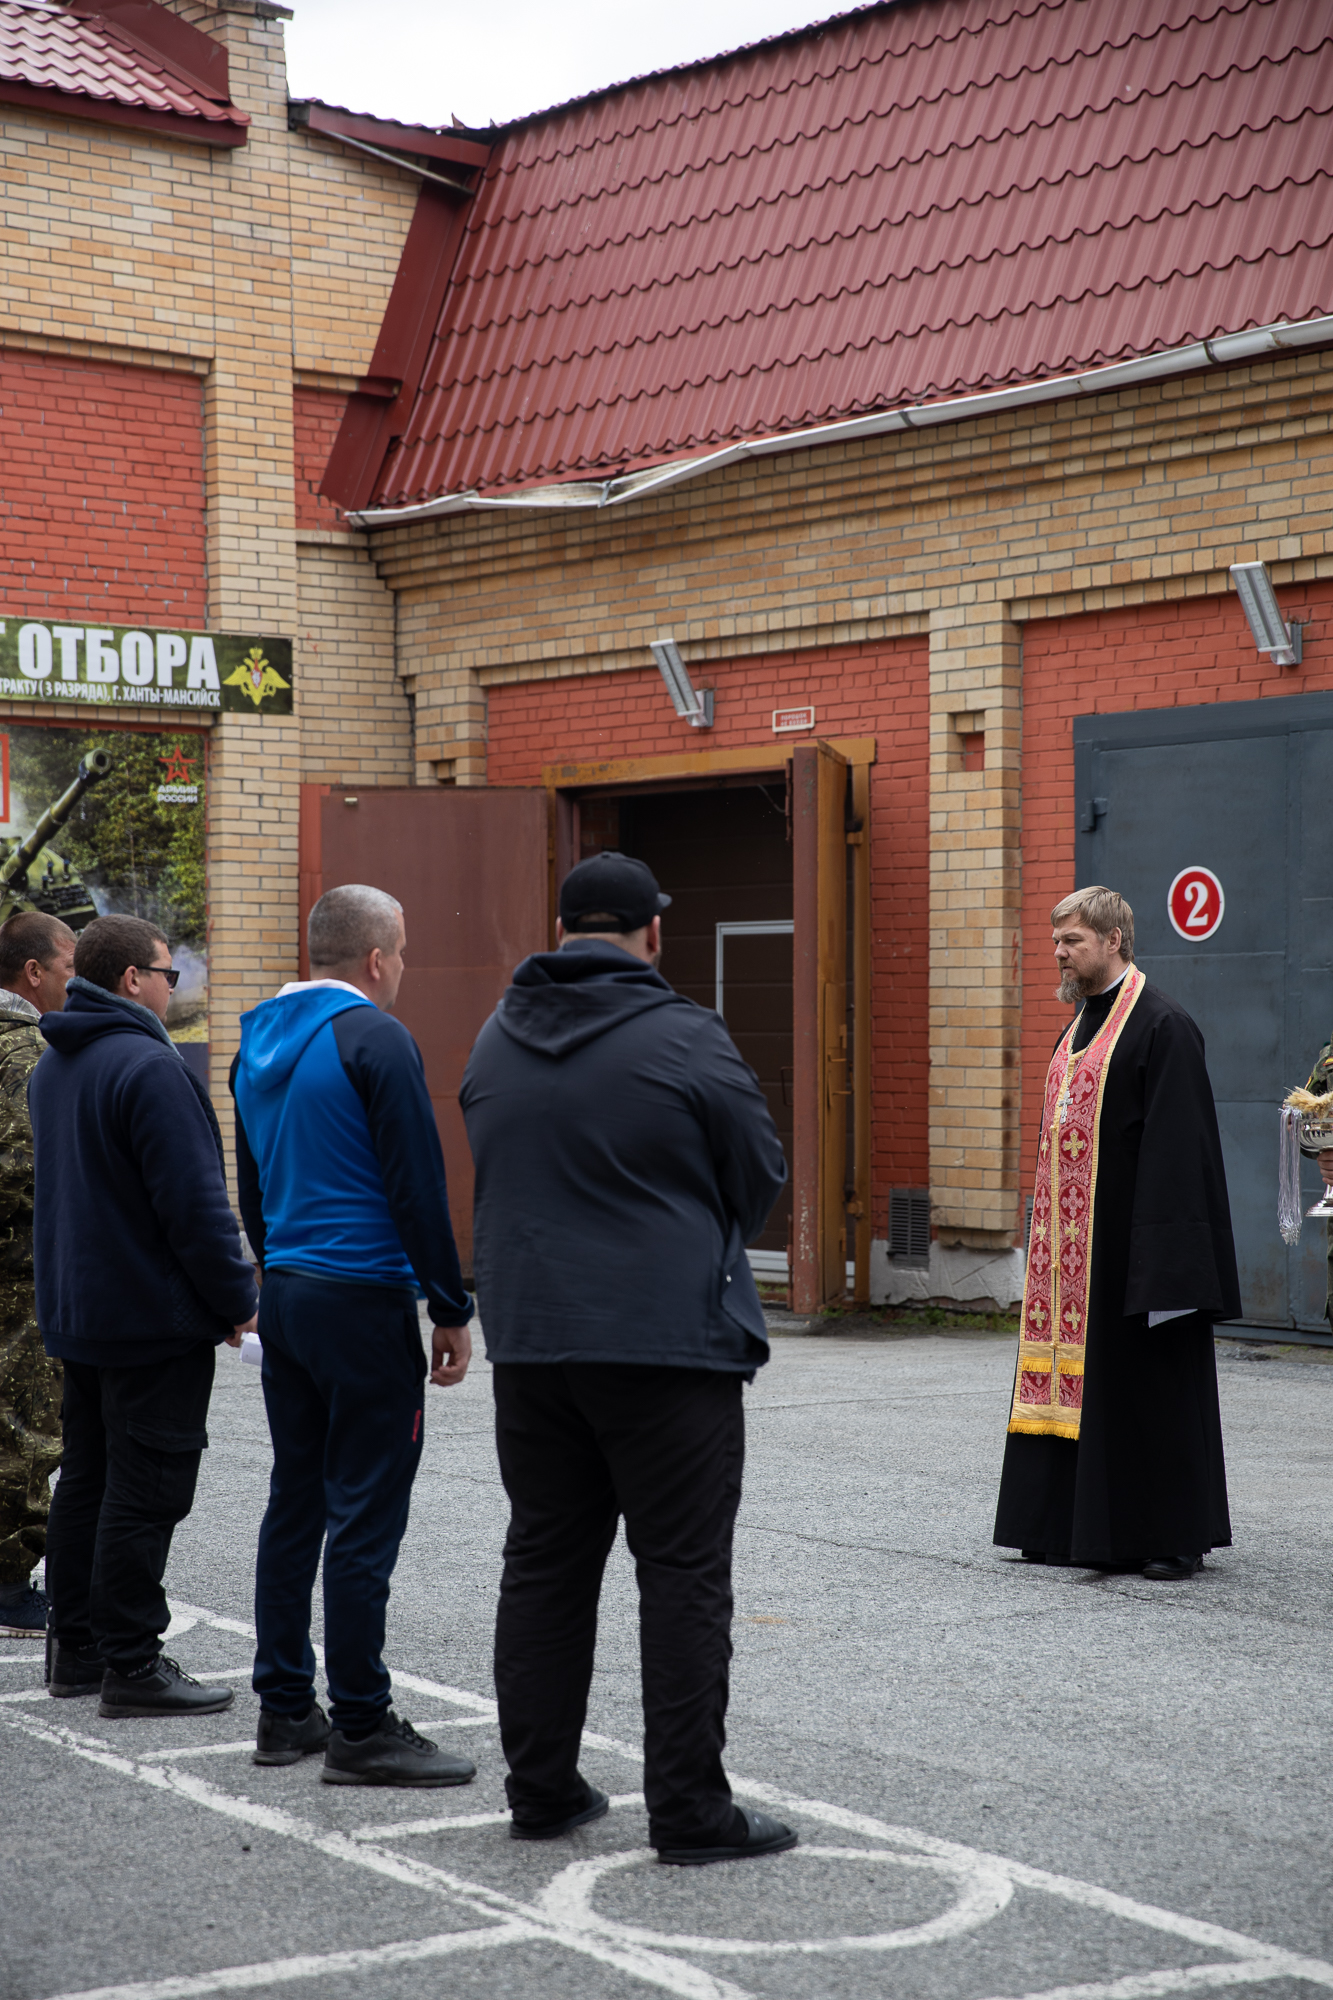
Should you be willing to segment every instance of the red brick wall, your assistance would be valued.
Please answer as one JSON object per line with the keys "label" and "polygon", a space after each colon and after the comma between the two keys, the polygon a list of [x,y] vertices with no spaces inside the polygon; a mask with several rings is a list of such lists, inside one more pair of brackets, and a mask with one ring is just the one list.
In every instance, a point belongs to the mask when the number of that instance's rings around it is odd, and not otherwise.
{"label": "red brick wall", "polygon": [[488,780],[497,785],[536,784],[545,763],[773,744],[771,713],[777,707],[814,704],[819,736],[876,736],[878,760],[872,771],[871,856],[873,931],[873,1213],[876,1238],[886,1234],[889,1186],[928,1184],[928,820],[927,647],[924,639],[706,665],[692,670],[696,683],[716,690],[716,726],[704,735],[675,718],[656,670],[501,685],[489,690]]}
{"label": "red brick wall", "polygon": [[0,350],[0,584],[6,610],[44,616],[91,617],[110,623],[204,626],[206,611],[203,385],[197,376]]}
{"label": "red brick wall", "polygon": [[1286,617],[1314,618],[1301,667],[1280,669],[1256,652],[1236,596],[1210,597],[1030,624],[1024,633],[1023,808],[1023,1180],[1032,1168],[1041,1095],[1051,1050],[1071,1011],[1055,999],[1056,978],[1051,953],[1049,911],[1074,886],[1075,803],[1072,719],[1076,716],[1286,696],[1333,687],[1333,584],[1283,587],[1279,598]]}
{"label": "red brick wall", "polygon": [[346,395],[297,386],[294,391],[294,432],[297,529],[344,528],[346,523],[342,510],[319,495],[319,487],[348,402]]}

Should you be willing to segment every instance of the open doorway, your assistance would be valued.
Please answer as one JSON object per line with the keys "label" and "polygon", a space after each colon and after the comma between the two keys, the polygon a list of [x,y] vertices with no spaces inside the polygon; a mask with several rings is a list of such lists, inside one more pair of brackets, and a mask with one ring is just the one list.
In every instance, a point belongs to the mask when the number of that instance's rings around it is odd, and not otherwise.
{"label": "open doorway", "polygon": [[[646,862],[673,901],[663,927],[663,974],[679,992],[704,1007],[717,1007],[720,973],[724,1018],[741,1055],[758,1077],[790,1164],[793,1144],[793,873],[785,774],[761,774],[699,788],[584,795],[577,801],[579,858],[613,847]],[[762,1234],[749,1248],[759,1275],[786,1283],[793,1194],[789,1181]]]}

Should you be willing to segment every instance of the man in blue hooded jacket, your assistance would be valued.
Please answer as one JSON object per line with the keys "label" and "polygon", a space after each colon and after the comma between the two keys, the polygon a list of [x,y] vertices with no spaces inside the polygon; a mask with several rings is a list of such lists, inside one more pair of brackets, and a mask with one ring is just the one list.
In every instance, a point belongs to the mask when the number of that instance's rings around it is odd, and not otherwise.
{"label": "man in blue hooded jacket", "polygon": [[[256,1579],[257,1652],[253,1684],[262,1701],[255,1763],[286,1764],[323,1749],[326,1783],[440,1787],[469,1781],[476,1767],[417,1734],[390,1706],[390,1677],[382,1658],[389,1584],[407,1522],[411,1489],[423,1446],[425,1360],[416,1310],[420,1286],[434,1327],[432,1382],[445,1387],[463,1380],[470,1357],[471,1301],[463,1287],[448,1208],[443,1159],[420,1053],[410,1033],[389,1014],[402,980],[405,934],[401,906],[378,888],[350,884],[325,893],[307,924],[311,981],[292,983],[243,1018],[241,1046],[232,1070],[240,1205],[250,1241],[264,1275],[259,1316],[264,1392],[274,1452],[269,1501],[260,1535]],[[325,1643],[332,1730],[314,1696],[314,1658],[309,1636],[311,1596],[323,1544]]]}
{"label": "man in blue hooded jacket", "polygon": [[605,853],[573,869],[560,890],[559,950],[527,958],[474,1046],[460,1094],[475,1162],[475,1271],[494,1384],[499,1460],[511,1507],[496,1633],[496,1680],[514,1838],[548,1839],[602,1816],[609,1802],[576,1768],[592,1669],[600,1580],[621,1514],[638,1571],[649,1837],[663,1861],[694,1864],[772,1853],[795,1843],[795,1834],[765,1814],[735,1806],[722,1764],[731,1644],[731,1553],[744,1456],[742,1385],[769,1356],[765,1325],[744,1245],[760,1232],[786,1177],[782,1149],[760,1088],[717,1015],[678,995],[656,970],[665,897],[643,862]]}

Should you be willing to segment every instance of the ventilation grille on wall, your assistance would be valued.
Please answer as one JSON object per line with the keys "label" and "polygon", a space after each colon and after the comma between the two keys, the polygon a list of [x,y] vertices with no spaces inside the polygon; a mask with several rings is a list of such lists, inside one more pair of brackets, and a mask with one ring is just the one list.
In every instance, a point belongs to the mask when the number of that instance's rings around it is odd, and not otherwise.
{"label": "ventilation grille on wall", "polygon": [[889,1231],[889,1254],[896,1265],[926,1269],[929,1264],[930,1238],[930,1194],[928,1188],[893,1188],[890,1192]]}
{"label": "ventilation grille on wall", "polygon": [[1024,1250],[1026,1256],[1030,1250],[1030,1243],[1034,1200],[1033,1196],[1027,1196],[1025,1206],[1025,1217]]}

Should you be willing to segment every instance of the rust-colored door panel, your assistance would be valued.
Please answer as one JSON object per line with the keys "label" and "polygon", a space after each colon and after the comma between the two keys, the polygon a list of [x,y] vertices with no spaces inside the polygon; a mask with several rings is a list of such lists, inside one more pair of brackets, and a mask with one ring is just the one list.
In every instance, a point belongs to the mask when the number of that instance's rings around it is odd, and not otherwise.
{"label": "rust-colored door panel", "polygon": [[792,806],[794,951],[793,962],[793,1205],[792,1298],[796,1311],[809,1312],[846,1291],[846,1191],[848,1112],[851,1094],[847,1023],[847,764],[826,742],[801,744],[793,754]]}
{"label": "rust-colored door panel", "polygon": [[[534,789],[366,789],[308,787],[306,859],[313,892],[359,881],[382,888],[402,902],[407,936],[406,971],[395,1012],[421,1047],[444,1152],[453,1221],[465,1270],[471,1261],[472,1164],[457,1095],[471,1045],[523,956],[547,947],[547,807],[544,792]],[[318,813],[318,853],[312,851],[315,809]]]}

